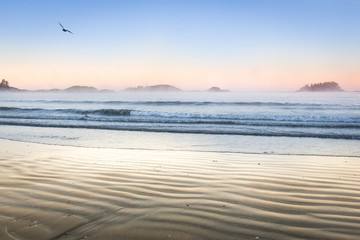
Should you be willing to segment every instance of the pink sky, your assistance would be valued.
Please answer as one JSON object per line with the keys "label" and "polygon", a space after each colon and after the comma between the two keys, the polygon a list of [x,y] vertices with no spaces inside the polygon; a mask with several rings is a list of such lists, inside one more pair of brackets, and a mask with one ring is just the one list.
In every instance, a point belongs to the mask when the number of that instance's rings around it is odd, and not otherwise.
{"label": "pink sky", "polygon": [[133,87],[141,85],[170,84],[186,90],[197,90],[206,89],[213,86],[234,90],[296,90],[305,84],[329,81],[337,81],[344,90],[359,90],[360,69],[350,69],[346,66],[342,68],[325,65],[299,67],[272,63],[258,63],[239,64],[239,68],[236,64],[226,65],[222,64],[204,63],[190,64],[167,62],[134,62],[114,64],[104,64],[92,63],[84,64],[75,62],[67,64],[46,64],[42,63],[10,64],[2,66],[7,74],[3,78],[7,79],[13,87],[28,89],[38,89],[65,88],[75,85],[93,86],[100,89],[105,88],[120,90],[127,87]]}
{"label": "pink sky", "polygon": [[[185,90],[204,89],[214,86],[234,90],[296,90],[306,84],[329,81],[337,81],[344,90],[360,90],[360,27],[359,1],[346,0],[338,1],[324,1],[318,0],[304,1],[272,0],[270,5],[268,0],[220,1],[189,0],[175,1],[147,1],[91,1],[85,5],[80,1],[46,1],[41,3],[25,1],[14,4],[12,0],[2,4],[3,18],[7,20],[1,31],[0,60],[0,79],[7,79],[13,87],[32,89],[64,88],[75,85],[84,85],[119,90],[140,85],[169,84],[179,87]],[[75,34],[63,33],[59,21]]]}

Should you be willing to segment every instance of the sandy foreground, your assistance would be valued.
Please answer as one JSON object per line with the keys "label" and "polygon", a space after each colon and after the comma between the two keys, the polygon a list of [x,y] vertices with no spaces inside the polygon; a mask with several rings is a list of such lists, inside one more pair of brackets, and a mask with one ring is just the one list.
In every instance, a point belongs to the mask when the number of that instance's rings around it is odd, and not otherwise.
{"label": "sandy foreground", "polygon": [[360,158],[305,156],[289,156],[258,154],[243,154],[206,152],[104,149],[55,146],[0,140],[0,240],[25,239],[205,239],[360,239]]}

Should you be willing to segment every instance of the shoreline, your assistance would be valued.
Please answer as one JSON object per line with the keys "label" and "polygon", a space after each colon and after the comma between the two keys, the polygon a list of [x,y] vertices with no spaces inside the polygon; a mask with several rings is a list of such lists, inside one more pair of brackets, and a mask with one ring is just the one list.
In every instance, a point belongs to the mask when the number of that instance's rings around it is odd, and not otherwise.
{"label": "shoreline", "polygon": [[59,146],[1,140],[0,163],[2,171],[0,178],[0,239],[189,239],[356,239],[359,234],[360,214],[360,182],[359,177],[360,161],[356,158],[339,157],[297,156],[204,152],[80,148],[68,146]]}
{"label": "shoreline", "polygon": [[[281,156],[316,157],[344,158],[360,158],[360,156],[350,155],[342,155],[320,154],[311,154],[289,153],[262,152],[230,151],[222,150],[224,151],[218,150],[206,150],[184,149],[169,149],[163,148],[165,149],[146,148],[126,147],[100,147],[92,146],[70,145],[62,144],[48,143],[25,141],[15,139],[11,139],[0,137],[0,141],[8,141],[16,143],[17,142],[22,143],[35,144],[47,146],[52,146],[76,148],[92,149],[115,150],[146,151],[152,151],[175,152],[187,152],[204,153],[227,154],[253,155],[276,156]],[[285,136],[280,138],[286,138]],[[358,141],[357,139],[352,141]],[[254,136],[257,137],[259,136]],[[348,140],[351,141],[353,140]]]}
{"label": "shoreline", "polygon": [[315,156],[360,157],[360,140],[330,139],[281,137],[222,135],[193,134],[148,132],[134,131],[115,131],[96,129],[80,129],[46,128],[2,125],[2,129],[1,138],[15,141],[64,146],[85,147],[103,149],[118,149],[151,150],[178,151],[231,153],[242,154],[253,154],[301,156]]}

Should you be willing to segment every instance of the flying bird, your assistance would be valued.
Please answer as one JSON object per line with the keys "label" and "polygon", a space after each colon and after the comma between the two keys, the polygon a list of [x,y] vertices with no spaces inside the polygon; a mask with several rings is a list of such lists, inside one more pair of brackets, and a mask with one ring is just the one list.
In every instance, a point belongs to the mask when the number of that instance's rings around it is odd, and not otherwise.
{"label": "flying bird", "polygon": [[62,28],[63,33],[64,32],[68,32],[72,34],[74,34],[69,30],[65,29],[59,21],[59,24]]}

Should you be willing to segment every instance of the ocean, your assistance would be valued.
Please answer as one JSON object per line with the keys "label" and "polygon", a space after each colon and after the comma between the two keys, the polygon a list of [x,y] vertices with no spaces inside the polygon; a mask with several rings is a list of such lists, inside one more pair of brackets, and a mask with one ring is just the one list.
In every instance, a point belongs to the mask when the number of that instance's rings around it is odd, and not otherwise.
{"label": "ocean", "polygon": [[350,156],[360,157],[360,92],[313,93],[307,92],[224,92],[220,93],[198,92],[129,92],[80,94],[72,93],[0,93],[0,138],[19,141],[59,145],[104,148],[179,150],[186,151],[204,151],[301,155]]}

